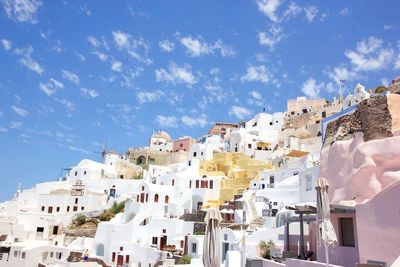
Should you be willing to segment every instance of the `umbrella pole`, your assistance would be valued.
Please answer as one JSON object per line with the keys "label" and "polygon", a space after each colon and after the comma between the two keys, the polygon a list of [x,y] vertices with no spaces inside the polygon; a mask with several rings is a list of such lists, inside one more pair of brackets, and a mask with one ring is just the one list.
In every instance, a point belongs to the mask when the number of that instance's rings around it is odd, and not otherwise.
{"label": "umbrella pole", "polygon": [[328,245],[327,244],[323,245],[325,246],[325,252],[326,262],[326,266],[329,267],[329,260]]}

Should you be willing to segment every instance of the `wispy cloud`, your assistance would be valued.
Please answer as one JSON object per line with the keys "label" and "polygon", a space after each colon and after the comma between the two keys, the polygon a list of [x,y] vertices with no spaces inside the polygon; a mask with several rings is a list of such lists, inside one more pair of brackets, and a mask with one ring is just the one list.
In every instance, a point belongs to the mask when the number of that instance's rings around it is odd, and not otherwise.
{"label": "wispy cloud", "polygon": [[66,70],[62,70],[62,76],[63,78],[68,80],[78,85],[80,83],[80,79],[78,75],[72,72]]}
{"label": "wispy cloud", "polygon": [[306,18],[309,23],[313,22],[314,19],[318,13],[318,9],[314,6],[307,6],[309,7],[304,7],[304,11],[305,11]]}
{"label": "wispy cloud", "polygon": [[204,127],[208,124],[207,117],[205,114],[201,114],[201,115],[197,117],[193,117],[185,115],[181,117],[181,120],[183,124],[189,127],[199,127],[203,128]]}
{"label": "wispy cloud", "polygon": [[389,47],[383,47],[383,40],[372,36],[367,39],[368,40],[363,40],[357,43],[357,46],[355,50],[347,50],[345,53],[346,57],[350,59],[351,63],[356,71],[364,71],[379,70],[383,68],[393,59],[394,51]]}
{"label": "wispy cloud", "polygon": [[159,42],[159,46],[162,51],[167,52],[172,52],[174,50],[175,44],[172,42],[168,40],[163,40]]}
{"label": "wispy cloud", "polygon": [[249,65],[247,68],[246,74],[241,77],[241,80],[242,82],[247,81],[258,81],[266,84],[270,82],[272,78],[272,74],[269,71],[265,65],[261,65],[257,66]]}
{"label": "wispy cloud", "polygon": [[29,46],[25,48],[18,48],[14,50],[14,53],[21,56],[21,57],[18,61],[20,64],[24,66],[30,70],[35,72],[41,75],[42,74],[44,73],[44,68],[36,61],[31,56],[34,50],[32,46]]}
{"label": "wispy cloud", "polygon": [[219,38],[214,44],[207,44],[202,36],[198,36],[197,38],[190,36],[180,38],[180,42],[186,49],[186,53],[191,57],[199,57],[203,55],[213,54],[215,51],[219,51],[222,57],[228,57],[235,56],[236,53],[234,49],[230,46],[225,45]]}
{"label": "wispy cloud", "polygon": [[140,37],[135,38],[129,34],[122,31],[113,31],[112,33],[114,40],[115,44],[119,50],[124,51],[131,57],[138,61],[148,65],[152,63],[152,60],[148,56],[148,52],[150,48],[148,42],[144,39]]}
{"label": "wispy cloud", "polygon": [[302,88],[302,92],[308,97],[314,99],[318,97],[319,97],[319,95],[324,86],[324,83],[317,83],[315,79],[310,77],[308,80],[303,83]]}
{"label": "wispy cloud", "polygon": [[37,13],[38,9],[42,4],[42,0],[3,0],[2,2],[4,11],[9,19],[15,22],[28,22],[34,24],[38,23],[37,17]]}
{"label": "wispy cloud", "polygon": [[59,99],[55,98],[55,100],[61,104],[66,108],[67,112],[67,116],[70,117],[72,116],[72,112],[75,111],[75,104],[72,102],[68,100],[63,98],[61,99]]}
{"label": "wispy cloud", "polygon": [[23,123],[19,121],[11,121],[9,127],[12,129],[22,129],[23,127]]}
{"label": "wispy cloud", "polygon": [[83,96],[92,97],[90,98],[95,98],[99,96],[99,94],[95,89],[81,88],[80,91]]}
{"label": "wispy cloud", "polygon": [[174,85],[179,84],[185,84],[189,86],[190,86],[194,85],[197,81],[196,77],[194,75],[191,70],[191,66],[187,64],[180,66],[173,62],[171,62],[168,67],[168,69],[164,69],[162,68],[155,71],[156,80],[157,82],[161,82],[170,83]]}
{"label": "wispy cloud", "polygon": [[229,111],[229,115],[232,115],[236,116],[239,120],[242,120],[248,117],[252,114],[252,111],[244,107],[238,106],[232,106]]}
{"label": "wispy cloud", "polygon": [[177,128],[178,125],[177,124],[178,120],[177,119],[175,116],[167,116],[159,115],[156,117],[156,121],[157,123],[160,127],[171,128]]}
{"label": "wispy cloud", "polygon": [[275,46],[282,40],[284,36],[283,31],[283,27],[282,27],[278,25],[272,25],[271,27],[270,25],[268,32],[259,32],[258,35],[259,40],[259,44],[262,45],[268,46],[271,51],[274,50]]}
{"label": "wispy cloud", "polygon": [[10,41],[6,39],[1,39],[1,43],[4,49],[6,50],[10,50],[12,47],[12,45],[11,41]]}
{"label": "wispy cloud", "polygon": [[271,21],[276,22],[278,22],[278,17],[276,13],[277,10],[282,3],[282,1],[280,0],[257,0],[256,3],[257,1],[258,10],[268,17]]}
{"label": "wispy cloud", "polygon": [[165,97],[165,93],[163,91],[159,90],[154,90],[156,91],[140,91],[136,93],[136,98],[139,104],[142,104],[154,102],[158,100],[163,97]]}
{"label": "wispy cloud", "polygon": [[22,117],[26,117],[29,113],[28,111],[20,107],[18,107],[14,105],[12,105],[11,108],[15,113]]}
{"label": "wispy cloud", "polygon": [[350,9],[346,7],[347,8],[344,8],[338,13],[342,16],[346,16],[350,13]]}
{"label": "wispy cloud", "polygon": [[64,87],[63,83],[60,82],[52,78],[50,78],[48,82],[46,84],[42,83],[39,83],[39,89],[49,96],[51,96],[58,90],[63,88]]}
{"label": "wispy cloud", "polygon": [[111,69],[116,72],[121,72],[122,70],[122,62],[115,60],[114,59],[111,63]]}

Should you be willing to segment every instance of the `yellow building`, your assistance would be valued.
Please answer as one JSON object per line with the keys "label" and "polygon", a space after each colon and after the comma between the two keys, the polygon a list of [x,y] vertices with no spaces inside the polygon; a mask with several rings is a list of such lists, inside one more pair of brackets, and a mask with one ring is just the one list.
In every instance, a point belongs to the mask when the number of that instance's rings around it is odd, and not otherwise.
{"label": "yellow building", "polygon": [[273,165],[271,163],[267,163],[249,157],[243,153],[237,153],[222,152],[218,153],[214,153],[212,160],[202,160],[200,163],[200,175],[221,176],[225,176],[221,182],[220,196],[220,200],[209,201],[209,204],[218,202],[220,204],[232,199],[234,195],[239,194],[245,189],[248,189],[250,181],[258,176],[259,172],[261,171],[273,169]]}

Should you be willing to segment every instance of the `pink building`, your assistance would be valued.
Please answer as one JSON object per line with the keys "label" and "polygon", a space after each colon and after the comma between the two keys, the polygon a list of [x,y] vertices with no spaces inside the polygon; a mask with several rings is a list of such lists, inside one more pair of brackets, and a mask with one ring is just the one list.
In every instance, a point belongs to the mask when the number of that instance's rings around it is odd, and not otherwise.
{"label": "pink building", "polygon": [[184,137],[173,141],[173,143],[172,148],[173,152],[183,151],[188,152],[193,144],[195,143],[195,140],[191,137]]}

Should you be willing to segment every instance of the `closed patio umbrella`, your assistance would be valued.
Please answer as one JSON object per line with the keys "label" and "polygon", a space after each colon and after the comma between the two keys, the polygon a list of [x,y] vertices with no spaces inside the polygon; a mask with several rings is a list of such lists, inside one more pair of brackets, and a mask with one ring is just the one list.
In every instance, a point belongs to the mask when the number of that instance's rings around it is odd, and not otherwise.
{"label": "closed patio umbrella", "polygon": [[206,229],[204,238],[203,253],[203,263],[205,267],[220,267],[220,256],[221,252],[220,245],[220,224],[222,220],[221,214],[220,214],[219,210],[214,208],[210,208],[207,212],[206,216],[204,220],[206,224]]}
{"label": "closed patio umbrella", "polygon": [[328,193],[329,185],[325,178],[319,178],[316,183],[317,199],[317,224],[318,222],[317,231],[317,239],[319,244],[325,246],[326,265],[329,266],[329,261],[328,246],[337,243],[337,237],[334,229],[332,224],[330,220],[330,205],[328,197]]}

